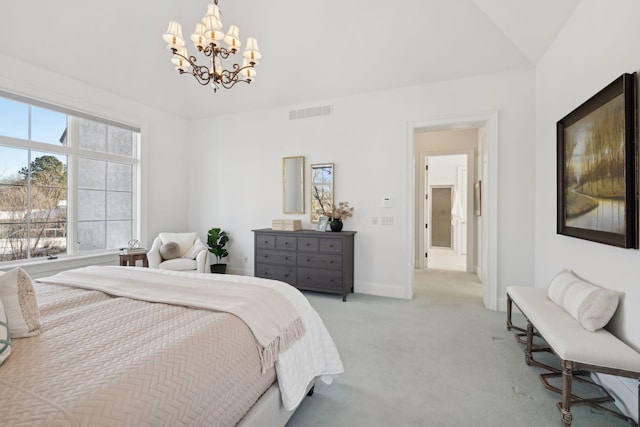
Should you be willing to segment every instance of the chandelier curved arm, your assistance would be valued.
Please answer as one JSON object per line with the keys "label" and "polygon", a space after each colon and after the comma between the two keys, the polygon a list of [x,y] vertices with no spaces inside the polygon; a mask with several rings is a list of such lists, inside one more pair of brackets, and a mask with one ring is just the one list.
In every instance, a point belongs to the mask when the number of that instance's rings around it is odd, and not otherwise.
{"label": "chandelier curved arm", "polygon": [[[198,66],[194,65],[192,71],[190,72],[196,79],[201,85],[207,85],[211,81],[212,77],[209,70],[206,66]],[[180,71],[180,74],[186,73],[184,71]]]}
{"label": "chandelier curved arm", "polygon": [[238,74],[243,70],[249,68],[253,68],[253,65],[241,67],[237,64],[233,64],[234,71],[227,70],[223,70],[221,73],[219,82],[224,88],[228,89],[232,87],[239,82],[244,82],[250,84],[252,80],[249,78],[245,79],[241,79]]}
{"label": "chandelier curved arm", "polygon": [[208,67],[196,64],[197,58],[193,55],[188,57],[183,55],[179,53],[174,49],[172,49],[175,56],[180,57],[188,61],[192,68],[191,72],[184,71],[182,68],[178,70],[180,74],[190,74],[194,76],[198,82],[202,85],[207,85],[212,78],[210,71]]}

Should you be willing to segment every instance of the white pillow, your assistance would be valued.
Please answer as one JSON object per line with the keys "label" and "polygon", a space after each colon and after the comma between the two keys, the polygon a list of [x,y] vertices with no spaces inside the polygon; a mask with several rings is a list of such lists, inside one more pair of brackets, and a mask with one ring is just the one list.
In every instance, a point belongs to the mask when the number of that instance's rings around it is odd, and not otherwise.
{"label": "white pillow", "polygon": [[188,233],[160,233],[159,236],[162,242],[163,243],[172,242],[176,242],[180,247],[180,251],[178,257],[183,257],[186,252],[192,247],[197,237],[197,233],[193,232]]}
{"label": "white pillow", "polygon": [[17,267],[0,276],[0,298],[3,302],[4,308],[9,325],[10,335],[11,338],[19,338],[39,335],[40,331],[39,309],[37,304],[36,295],[29,275],[22,269]]}
{"label": "white pillow", "polygon": [[0,299],[0,365],[4,362],[11,352],[11,342],[9,333],[9,329],[5,312],[4,307]]}
{"label": "white pillow", "polygon": [[183,258],[190,259],[195,259],[196,257],[201,251],[208,250],[208,247],[203,244],[202,242],[198,241],[183,255]]}
{"label": "white pillow", "polygon": [[619,302],[619,292],[599,287],[583,280],[574,275],[571,271],[564,269],[553,278],[548,288],[548,298],[561,307],[579,322],[584,329],[593,332],[605,326],[614,314]]}

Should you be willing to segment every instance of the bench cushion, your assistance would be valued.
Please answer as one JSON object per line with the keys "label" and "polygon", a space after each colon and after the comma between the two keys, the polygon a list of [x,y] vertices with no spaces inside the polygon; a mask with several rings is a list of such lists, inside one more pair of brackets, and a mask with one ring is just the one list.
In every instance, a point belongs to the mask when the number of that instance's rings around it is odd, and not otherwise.
{"label": "bench cushion", "polygon": [[548,288],[548,298],[563,308],[587,330],[593,332],[605,326],[614,314],[617,308],[619,300],[619,292],[600,287],[581,279],[568,270],[564,269],[553,278]]}
{"label": "bench cushion", "polygon": [[530,321],[557,355],[564,360],[616,369],[640,372],[640,354],[605,329],[601,329],[594,332],[587,331],[563,309],[547,298],[547,289],[518,286],[511,286],[507,288],[507,293],[520,310]]}

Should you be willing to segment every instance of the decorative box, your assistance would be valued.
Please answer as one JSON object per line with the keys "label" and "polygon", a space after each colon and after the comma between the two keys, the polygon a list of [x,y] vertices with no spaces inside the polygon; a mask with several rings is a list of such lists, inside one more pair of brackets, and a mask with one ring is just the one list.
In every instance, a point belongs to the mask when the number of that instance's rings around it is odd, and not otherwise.
{"label": "decorative box", "polygon": [[287,231],[296,231],[301,230],[301,220],[274,219],[276,220],[272,220],[272,230]]}

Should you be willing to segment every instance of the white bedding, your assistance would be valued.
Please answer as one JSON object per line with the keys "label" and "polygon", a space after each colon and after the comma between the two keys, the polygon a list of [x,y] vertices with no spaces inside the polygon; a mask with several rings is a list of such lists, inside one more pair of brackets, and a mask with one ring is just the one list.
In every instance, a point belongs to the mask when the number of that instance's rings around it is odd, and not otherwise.
{"label": "white bedding", "polygon": [[[344,373],[344,368],[335,344],[320,317],[304,295],[294,287],[283,282],[274,280],[243,276],[226,275],[225,281],[234,281],[272,288],[286,297],[294,306],[301,316],[305,329],[305,333],[291,348],[280,354],[275,366],[284,406],[287,410],[291,410],[298,406],[306,394],[306,387],[314,377],[318,377],[327,384],[331,384],[333,376]],[[215,281],[217,274],[202,274],[209,280]]]}
{"label": "white bedding", "polygon": [[[189,273],[126,267],[91,267],[92,269],[101,270],[108,274],[111,269],[124,269],[134,275],[137,270],[159,274],[158,286],[161,286],[161,275],[184,278],[185,280],[208,281],[213,285],[217,281],[246,284],[269,288],[276,291],[289,300],[294,307],[299,313],[304,326],[305,332],[289,349],[280,353],[275,365],[284,408],[291,411],[301,402],[305,395],[307,386],[314,378],[319,376],[325,383],[330,384],[334,375],[345,372],[336,347],[320,317],[307,300],[298,290],[283,282],[255,277],[198,273]],[[40,280],[47,283],[47,278]]]}

